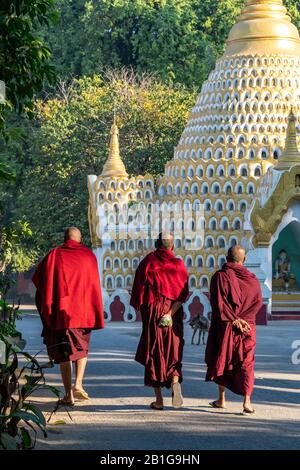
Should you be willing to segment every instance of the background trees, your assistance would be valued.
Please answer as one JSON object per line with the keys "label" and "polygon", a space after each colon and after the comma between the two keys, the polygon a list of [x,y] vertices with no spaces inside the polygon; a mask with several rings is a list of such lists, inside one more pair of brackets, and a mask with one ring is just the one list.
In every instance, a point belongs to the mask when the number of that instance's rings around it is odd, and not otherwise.
{"label": "background trees", "polygon": [[[1,196],[10,218],[14,221],[30,222],[33,233],[33,245],[28,246],[41,255],[61,239],[62,230],[71,223],[81,226],[88,243],[87,218],[88,195],[86,188],[86,178],[89,173],[100,174],[107,155],[110,128],[115,108],[120,129],[121,151],[128,172],[132,174],[150,172],[156,174],[163,171],[164,163],[172,157],[197,92],[215,64],[215,60],[224,50],[226,38],[244,2],[240,0],[21,0],[9,1],[3,0],[0,9],[0,24],[4,32],[0,39],[0,65],[5,71],[5,79],[8,83],[8,107],[31,111],[31,121],[25,115],[21,118],[9,112],[10,133],[20,138],[0,141],[1,161],[9,164],[16,174],[16,186],[2,185]],[[295,24],[300,28],[300,0],[286,0],[285,4]],[[53,69],[57,79],[50,87],[49,80],[53,79]],[[4,58],[10,54],[12,59],[5,63]],[[55,5],[59,14],[57,19]]]}
{"label": "background trees", "polygon": [[0,6],[0,79],[6,84],[6,105],[0,105],[0,133],[3,133],[5,123],[6,111],[15,110],[20,113],[32,109],[34,94],[42,90],[45,80],[54,80],[54,67],[49,62],[50,50],[42,39],[41,27],[48,26],[50,21],[54,20],[57,12],[54,8],[55,0],[2,0]]}
{"label": "background trees", "polygon": [[58,6],[61,14],[60,21],[46,32],[46,36],[53,51],[53,60],[61,77],[71,72],[77,76],[95,74],[104,67],[134,67],[138,72],[149,71],[166,82],[179,82],[187,86],[200,85],[214,65],[214,60],[223,50],[226,37],[240,10],[243,0],[115,0],[58,0]]}
{"label": "background trees", "polygon": [[[21,158],[28,143],[25,133],[26,125],[20,117],[23,113],[29,116],[34,106],[34,94],[42,90],[45,80],[54,79],[53,68],[48,62],[50,51],[41,37],[40,27],[48,23],[54,13],[54,0],[1,0],[0,9],[0,78],[6,84],[6,100],[0,104],[0,339],[1,359],[0,382],[0,450],[7,449],[12,450],[33,448],[35,443],[34,435],[39,428],[45,435],[46,421],[40,409],[26,401],[36,389],[47,388],[42,370],[36,359],[24,351],[26,342],[17,330],[16,322],[20,315],[19,308],[6,302],[6,296],[11,285],[13,272],[29,269],[38,257],[35,248],[30,248],[27,243],[32,233],[27,221],[22,216],[20,220],[12,215],[13,209],[18,193],[18,185],[23,168],[23,162]],[[17,357],[21,354],[26,364],[19,364]],[[52,387],[48,387],[58,396],[59,392]]]}
{"label": "background trees", "polygon": [[87,191],[87,174],[100,174],[108,155],[109,136],[115,110],[120,130],[120,145],[122,157],[128,172],[132,174],[142,174],[148,171],[155,174],[163,172],[164,164],[172,156],[174,142],[178,141],[182,129],[194,100],[194,94],[179,85],[166,85],[147,75],[138,76],[132,71],[123,70],[74,80],[69,83],[61,82],[52,98],[37,101],[35,110],[38,127],[34,121],[28,130],[30,137],[30,143],[24,156],[26,164],[16,206],[14,210],[16,218],[24,217],[28,220],[34,233],[35,241],[42,253],[52,245],[61,242],[63,230],[70,224],[79,225],[83,232],[87,243],[89,239],[87,217],[88,198]]}

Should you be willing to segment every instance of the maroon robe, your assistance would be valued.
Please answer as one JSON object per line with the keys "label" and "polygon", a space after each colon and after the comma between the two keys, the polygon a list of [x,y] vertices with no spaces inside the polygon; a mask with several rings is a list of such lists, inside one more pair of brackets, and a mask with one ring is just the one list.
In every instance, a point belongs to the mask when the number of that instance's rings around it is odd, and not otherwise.
{"label": "maroon robe", "polygon": [[[223,265],[222,269],[215,273],[211,280],[210,291],[210,300],[212,308],[211,325],[208,338],[205,356],[207,367],[206,381],[213,381],[228,388],[233,392],[243,396],[252,394],[254,383],[254,352],[256,344],[256,316],[262,306],[262,296],[259,282],[254,274],[247,270],[244,266],[237,263],[228,262]],[[251,331],[246,333],[242,333],[232,326],[232,322],[238,318],[243,319],[249,323]]]}
{"label": "maroon robe", "polygon": [[39,264],[33,276],[33,282],[37,288],[36,297],[36,303],[44,327],[42,335],[48,350],[49,357],[56,363],[68,361],[74,361],[87,356],[91,329],[100,329],[104,327],[104,317],[100,281],[96,257],[89,248],[73,240],[69,240],[61,246],[53,249]]}
{"label": "maroon robe", "polygon": [[136,272],[130,303],[136,310],[140,310],[143,324],[142,332],[135,359],[145,367],[145,385],[153,387],[171,387],[172,377],[176,375],[182,382],[182,359],[184,342],[183,335],[183,310],[181,306],[173,316],[173,327],[163,327],[159,326],[160,317],[169,312],[173,303],[177,301],[184,303],[188,296],[188,275],[186,267],[181,259],[177,259],[171,251],[165,248],[160,248],[146,256],[139,266]]}

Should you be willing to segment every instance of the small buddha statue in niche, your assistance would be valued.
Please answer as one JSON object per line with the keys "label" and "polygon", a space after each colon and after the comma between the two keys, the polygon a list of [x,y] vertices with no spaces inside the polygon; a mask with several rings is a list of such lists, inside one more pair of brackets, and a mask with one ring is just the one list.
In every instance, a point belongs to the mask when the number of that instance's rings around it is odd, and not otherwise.
{"label": "small buddha statue in niche", "polygon": [[277,289],[275,290],[280,290],[280,287],[284,287],[287,294],[292,286],[293,290],[296,286],[296,282],[295,275],[291,271],[291,263],[288,257],[286,250],[282,249],[279,254],[275,261],[275,268],[274,279],[276,280],[274,283]]}

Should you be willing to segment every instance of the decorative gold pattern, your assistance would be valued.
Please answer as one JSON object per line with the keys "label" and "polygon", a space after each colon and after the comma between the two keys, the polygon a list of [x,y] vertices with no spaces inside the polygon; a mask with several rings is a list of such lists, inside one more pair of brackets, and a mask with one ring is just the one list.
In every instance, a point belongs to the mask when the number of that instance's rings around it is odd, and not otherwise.
{"label": "decorative gold pattern", "polygon": [[256,247],[261,247],[268,246],[272,237],[291,203],[296,200],[300,200],[300,186],[299,182],[300,176],[300,163],[295,165],[288,171],[283,172],[273,192],[263,207],[259,207],[259,202],[257,199],[251,215],[251,221],[253,225],[255,236],[253,241]]}

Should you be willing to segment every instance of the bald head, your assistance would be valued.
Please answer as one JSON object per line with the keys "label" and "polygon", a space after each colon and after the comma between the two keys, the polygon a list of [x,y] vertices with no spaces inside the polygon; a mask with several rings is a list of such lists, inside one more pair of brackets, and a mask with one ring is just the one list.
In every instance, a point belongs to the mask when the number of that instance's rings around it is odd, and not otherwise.
{"label": "bald head", "polygon": [[244,264],[245,260],[245,249],[243,248],[239,245],[235,245],[228,250],[227,259],[228,262],[233,262],[241,264]]}
{"label": "bald head", "polygon": [[75,227],[69,227],[65,230],[64,237],[64,241],[73,240],[79,243],[80,243],[82,238],[81,233],[79,229]]}
{"label": "bald head", "polygon": [[174,245],[174,236],[168,233],[160,233],[158,238],[156,242],[156,248],[160,248],[163,247],[167,249],[172,250]]}

